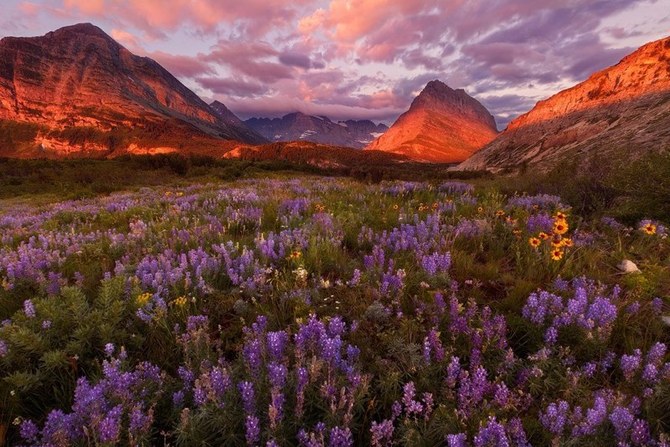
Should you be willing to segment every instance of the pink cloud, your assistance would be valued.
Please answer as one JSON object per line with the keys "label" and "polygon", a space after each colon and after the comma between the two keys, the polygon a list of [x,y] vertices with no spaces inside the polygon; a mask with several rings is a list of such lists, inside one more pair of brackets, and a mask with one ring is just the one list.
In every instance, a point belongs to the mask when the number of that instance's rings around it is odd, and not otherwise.
{"label": "pink cloud", "polygon": [[223,2],[216,0],[63,0],[64,9],[71,11],[77,11],[91,17],[106,18],[112,17],[119,23],[130,24],[154,36],[164,36],[167,31],[174,30],[188,23],[198,31],[212,33],[222,24],[232,25],[233,24],[250,36],[262,36],[271,29],[289,25],[297,16],[299,8],[312,3],[317,0],[295,0],[291,2],[280,0],[250,0]]}
{"label": "pink cloud", "polygon": [[146,55],[158,62],[174,75],[178,77],[193,78],[205,75],[214,75],[216,71],[214,67],[197,56],[172,55],[161,51],[155,51]]}

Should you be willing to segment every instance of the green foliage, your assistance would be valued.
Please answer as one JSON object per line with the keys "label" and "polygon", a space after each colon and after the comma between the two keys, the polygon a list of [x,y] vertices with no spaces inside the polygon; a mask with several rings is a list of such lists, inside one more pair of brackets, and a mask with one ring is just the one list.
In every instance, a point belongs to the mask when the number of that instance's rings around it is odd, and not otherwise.
{"label": "green foliage", "polygon": [[21,414],[25,417],[38,417],[50,408],[67,407],[70,403],[77,379],[80,375],[93,376],[99,374],[101,354],[105,344],[110,342],[133,349],[141,345],[141,340],[127,324],[134,311],[128,300],[123,280],[119,278],[102,282],[99,294],[90,300],[78,289],[71,287],[63,289],[59,297],[34,297],[32,301],[37,315],[31,318],[20,309],[12,315],[11,323],[0,328],[0,337],[8,343],[10,354],[0,360],[0,402],[7,402],[6,406],[0,408],[0,420],[7,420],[11,414]]}

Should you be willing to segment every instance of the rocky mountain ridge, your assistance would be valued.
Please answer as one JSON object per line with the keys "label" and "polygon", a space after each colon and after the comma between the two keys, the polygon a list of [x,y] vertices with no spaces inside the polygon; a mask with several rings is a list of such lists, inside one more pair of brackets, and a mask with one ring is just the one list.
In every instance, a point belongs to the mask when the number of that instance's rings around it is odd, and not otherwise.
{"label": "rocky mountain ridge", "polygon": [[461,89],[455,90],[437,80],[428,83],[421,93],[414,99],[408,111],[401,115],[388,131],[365,148],[369,150],[380,150],[402,155],[416,161],[448,163],[461,162],[496,137],[497,131],[494,118],[484,106]]}

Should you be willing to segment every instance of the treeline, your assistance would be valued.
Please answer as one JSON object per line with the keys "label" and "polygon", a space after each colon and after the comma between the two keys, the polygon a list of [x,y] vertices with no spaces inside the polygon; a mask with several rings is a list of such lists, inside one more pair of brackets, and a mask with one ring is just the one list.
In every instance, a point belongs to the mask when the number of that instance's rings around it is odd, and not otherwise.
{"label": "treeline", "polygon": [[197,181],[224,181],[242,178],[261,177],[283,173],[288,175],[301,174],[331,176],[348,176],[362,181],[375,183],[385,180],[437,180],[481,177],[487,174],[450,172],[445,166],[410,163],[328,168],[282,160],[252,160],[222,159],[205,156],[172,154],[155,155],[127,155],[112,159],[76,159],[54,160],[41,159],[31,160],[0,158],[0,198],[4,198],[35,194],[52,194],[64,198],[74,198],[89,197],[135,187],[169,184],[182,184]]}

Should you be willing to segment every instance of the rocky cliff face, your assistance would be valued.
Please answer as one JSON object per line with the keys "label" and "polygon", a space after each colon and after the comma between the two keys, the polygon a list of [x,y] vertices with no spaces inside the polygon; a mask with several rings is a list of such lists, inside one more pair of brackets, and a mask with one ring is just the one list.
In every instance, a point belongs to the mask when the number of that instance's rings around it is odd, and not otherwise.
{"label": "rocky cliff face", "polygon": [[359,121],[351,120],[335,122],[324,116],[314,116],[296,112],[275,119],[263,118],[253,118],[246,120],[245,124],[272,142],[305,141],[337,146],[361,149],[389,128],[382,124],[375,125],[372,121],[366,120]]}
{"label": "rocky cliff face", "polygon": [[616,65],[594,74],[587,80],[538,103],[531,111],[515,119],[499,137],[458,167],[460,169],[516,170],[523,166],[545,171],[566,160],[584,160],[595,157],[604,157],[624,161],[649,151],[670,149],[670,37],[645,45],[623,59]]}
{"label": "rocky cliff face", "polygon": [[463,161],[473,153],[495,138],[497,131],[494,118],[485,107],[462,90],[454,90],[439,81],[431,81],[413,102],[409,110],[400,117],[386,133],[367,146],[366,149],[385,151],[403,155],[417,161],[450,163]]}
{"label": "rocky cliff face", "polygon": [[269,140],[265,138],[250,128],[239,118],[222,103],[219,101],[215,101],[210,104],[210,106],[218,116],[221,121],[230,129],[235,131],[235,133],[239,136],[238,141],[245,141],[249,143],[258,144],[267,143]]}
{"label": "rocky cliff face", "polygon": [[24,38],[5,37],[0,42],[0,119],[24,127],[27,123],[37,129],[34,141],[23,141],[14,148],[15,155],[31,155],[34,150],[52,152],[115,152],[146,145],[177,150],[183,149],[189,136],[200,138],[236,140],[252,143],[264,140],[258,136],[252,138],[225,123],[208,105],[156,62],[148,58],[135,56],[98,28],[89,24],[80,24],[59,29],[40,37]]}

